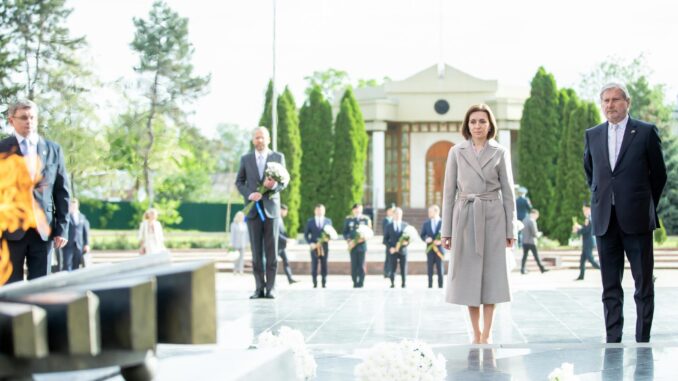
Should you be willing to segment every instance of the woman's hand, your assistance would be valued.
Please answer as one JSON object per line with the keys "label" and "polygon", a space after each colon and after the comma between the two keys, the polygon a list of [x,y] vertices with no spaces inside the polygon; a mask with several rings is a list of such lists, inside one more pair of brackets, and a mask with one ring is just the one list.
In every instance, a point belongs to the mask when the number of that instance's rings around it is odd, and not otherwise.
{"label": "woman's hand", "polygon": [[508,239],[506,239],[506,247],[508,248],[512,248],[516,240],[512,238]]}
{"label": "woman's hand", "polygon": [[451,250],[452,242],[451,237],[442,237],[442,241],[443,247],[447,250]]}

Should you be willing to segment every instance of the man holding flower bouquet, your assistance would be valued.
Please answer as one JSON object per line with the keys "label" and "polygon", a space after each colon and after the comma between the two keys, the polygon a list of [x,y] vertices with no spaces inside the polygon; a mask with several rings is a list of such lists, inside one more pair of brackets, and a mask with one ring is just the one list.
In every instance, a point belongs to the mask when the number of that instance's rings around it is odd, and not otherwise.
{"label": "man holding flower bouquet", "polygon": [[363,208],[361,204],[354,204],[352,208],[352,214],[346,217],[343,228],[343,235],[347,242],[350,253],[351,265],[351,275],[354,288],[362,288],[364,283],[365,273],[365,257],[367,249],[366,241],[373,236],[373,232],[371,228],[371,220],[366,216],[362,214]]}
{"label": "man holding flower bouquet", "polygon": [[[236,179],[236,186],[247,202],[243,212],[246,216],[252,251],[252,264],[256,285],[255,293],[249,298],[276,298],[274,293],[277,262],[279,224],[282,223],[280,216],[280,193],[290,182],[289,174],[285,168],[284,154],[269,150],[270,136],[268,130],[264,127],[258,127],[253,130],[252,140],[255,150],[242,156],[238,173]],[[266,259],[266,269],[263,264],[264,254]]]}
{"label": "man holding flower bouquet", "polygon": [[442,264],[444,257],[444,251],[441,239],[441,232],[442,221],[440,217],[440,208],[436,205],[431,205],[428,210],[428,215],[429,219],[422,225],[420,237],[426,244],[428,283],[428,288],[432,288],[433,280],[433,270],[435,266],[438,277],[438,287],[443,288],[443,273]]}
{"label": "man holding flower bouquet", "polygon": [[402,288],[406,288],[407,262],[408,246],[413,238],[408,230],[409,225],[402,220],[403,211],[398,206],[395,210],[392,223],[387,227],[384,238],[387,243],[391,257],[390,263],[391,265],[391,270],[389,274],[391,283],[391,288],[394,288],[395,273],[399,262],[402,282],[401,284]]}
{"label": "man holding flower bouquet", "polygon": [[321,272],[321,282],[322,288],[326,288],[326,280],[328,272],[328,261],[329,247],[328,242],[332,239],[337,239],[337,232],[332,228],[332,223],[330,219],[325,217],[325,206],[322,204],[316,204],[314,211],[315,217],[308,219],[304,232],[304,237],[306,241],[310,246],[311,262],[311,272],[314,289],[317,287],[318,264],[320,264]]}

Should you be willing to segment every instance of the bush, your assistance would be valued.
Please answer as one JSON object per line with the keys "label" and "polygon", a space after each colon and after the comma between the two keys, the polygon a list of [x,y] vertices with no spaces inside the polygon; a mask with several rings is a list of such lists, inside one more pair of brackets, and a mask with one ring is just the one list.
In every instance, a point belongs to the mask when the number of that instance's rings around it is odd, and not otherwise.
{"label": "bush", "polygon": [[660,228],[655,230],[654,233],[654,239],[655,243],[660,244],[666,242],[667,238],[667,233],[663,222],[661,218],[660,218],[659,222],[660,224]]}
{"label": "bush", "polygon": [[[227,249],[229,246],[229,239],[227,234],[208,234],[196,232],[195,234],[183,232],[174,236],[171,230],[165,232],[165,246],[169,249]],[[112,234],[98,234],[95,231],[91,239],[91,245],[93,250],[135,250],[139,248],[139,244],[136,231],[123,231]]]}

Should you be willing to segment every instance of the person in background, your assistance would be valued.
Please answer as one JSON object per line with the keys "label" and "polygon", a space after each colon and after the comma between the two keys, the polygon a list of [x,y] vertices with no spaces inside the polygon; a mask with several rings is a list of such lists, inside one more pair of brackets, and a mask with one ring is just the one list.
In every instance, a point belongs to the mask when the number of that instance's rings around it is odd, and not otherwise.
{"label": "person in background", "polygon": [[244,221],[244,213],[240,211],[235,214],[235,215],[230,227],[231,240],[230,243],[233,248],[239,252],[239,255],[234,264],[233,274],[240,275],[244,274],[244,257],[246,249],[249,247],[249,234],[246,223]]}
{"label": "person in background", "polygon": [[442,225],[442,221],[440,217],[440,208],[436,205],[431,205],[428,210],[428,215],[429,219],[424,222],[420,231],[420,236],[427,246],[432,248],[426,252],[427,260],[428,288],[432,288],[433,282],[433,272],[435,267],[438,278],[438,287],[443,288],[443,272],[442,265],[444,253],[444,249],[442,245],[441,237],[440,233]]}
{"label": "person in background", "polygon": [[278,255],[282,259],[283,263],[283,268],[288,280],[288,283],[291,284],[297,283],[297,281],[293,279],[293,276],[286,252],[287,243],[290,239],[287,234],[284,224],[284,220],[288,213],[288,208],[285,204],[281,204],[280,208],[280,212],[281,220],[279,224],[278,243]]}
{"label": "person in background", "polygon": [[69,214],[67,218],[69,223],[69,232],[67,244],[62,248],[63,256],[63,271],[71,271],[79,268],[81,264],[84,265],[84,255],[90,251],[89,240],[90,226],[89,222],[84,214],[80,213],[79,208],[79,201],[76,199],[71,199],[69,206]]}
{"label": "person in background", "polygon": [[317,288],[318,265],[320,265],[321,279],[321,284],[322,288],[326,288],[326,281],[328,273],[329,242],[323,241],[320,248],[318,242],[323,232],[324,227],[333,225],[331,219],[325,217],[325,206],[322,204],[316,204],[314,211],[314,217],[308,220],[305,228],[304,235],[306,242],[310,245],[311,265],[311,273],[314,288]]}
{"label": "person in background", "polygon": [[393,221],[388,227],[385,233],[385,240],[387,243],[389,250],[391,268],[390,275],[391,288],[395,287],[394,283],[395,275],[397,269],[398,263],[400,264],[401,282],[401,287],[406,288],[407,268],[407,258],[409,241],[405,241],[406,237],[401,240],[404,230],[410,225],[402,220],[403,212],[401,208],[396,208],[393,217]]}
{"label": "person in background", "polygon": [[[526,187],[520,186],[517,191],[516,207],[517,219],[522,222],[525,219],[532,208],[531,201],[526,197],[527,191]],[[518,233],[518,248],[522,248],[522,228]]]}
{"label": "person in background", "polygon": [[383,272],[384,278],[390,278],[390,273],[391,267],[390,260],[391,256],[389,250],[386,240],[386,236],[385,235],[388,228],[388,225],[392,223],[393,219],[393,215],[395,210],[395,205],[392,204],[389,208],[387,208],[385,212],[385,216],[382,221],[382,230],[384,235],[383,238],[383,244],[385,248],[385,255]]}
{"label": "person in background", "polygon": [[592,232],[591,215],[591,210],[589,205],[583,205],[582,210],[585,218],[584,221],[584,225],[575,224],[573,227],[573,233],[582,236],[582,252],[580,258],[580,271],[579,276],[574,280],[584,280],[586,261],[589,261],[595,269],[600,269],[600,265],[595,259],[592,252],[595,244],[595,240]]}
{"label": "person in background", "polygon": [[523,221],[524,228],[522,229],[523,233],[523,256],[521,264],[521,274],[527,274],[526,263],[529,252],[531,251],[542,274],[543,273],[548,271],[541,262],[536,245],[537,241],[537,238],[541,236],[541,232],[539,232],[537,225],[537,220],[539,217],[539,211],[533,208]]}
{"label": "person in background", "polygon": [[156,254],[166,250],[164,243],[164,236],[162,227],[158,219],[158,213],[156,209],[150,207],[144,214],[139,230],[138,237],[140,244],[140,255],[151,254]]}
{"label": "person in background", "polygon": [[365,258],[367,249],[367,245],[364,239],[356,239],[360,225],[365,225],[371,229],[371,221],[363,212],[362,204],[355,203],[352,207],[352,214],[346,217],[343,228],[343,236],[347,243],[350,251],[351,269],[351,275],[354,288],[362,288],[364,284],[365,274]]}

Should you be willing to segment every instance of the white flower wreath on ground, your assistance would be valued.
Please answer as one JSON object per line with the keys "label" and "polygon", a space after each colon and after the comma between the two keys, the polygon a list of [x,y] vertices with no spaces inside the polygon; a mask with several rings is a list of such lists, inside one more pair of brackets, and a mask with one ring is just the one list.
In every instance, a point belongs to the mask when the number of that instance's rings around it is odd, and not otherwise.
{"label": "white flower wreath on ground", "polygon": [[306,346],[303,335],[300,331],[292,329],[286,326],[282,326],[279,330],[277,336],[268,330],[262,333],[258,337],[258,348],[272,348],[289,347],[294,353],[296,373],[299,380],[310,380],[316,376],[317,365],[314,358]]}
{"label": "white flower wreath on ground", "polygon": [[445,379],[447,374],[445,365],[446,361],[441,354],[435,355],[430,347],[422,341],[403,340],[399,343],[381,343],[371,348],[362,363],[358,364],[355,369],[355,375],[359,381],[380,381],[384,380],[397,381],[440,381]]}
{"label": "white flower wreath on ground", "polygon": [[549,381],[579,381],[578,377],[574,375],[574,368],[573,364],[569,363],[562,363],[560,368],[554,369],[548,376]]}

